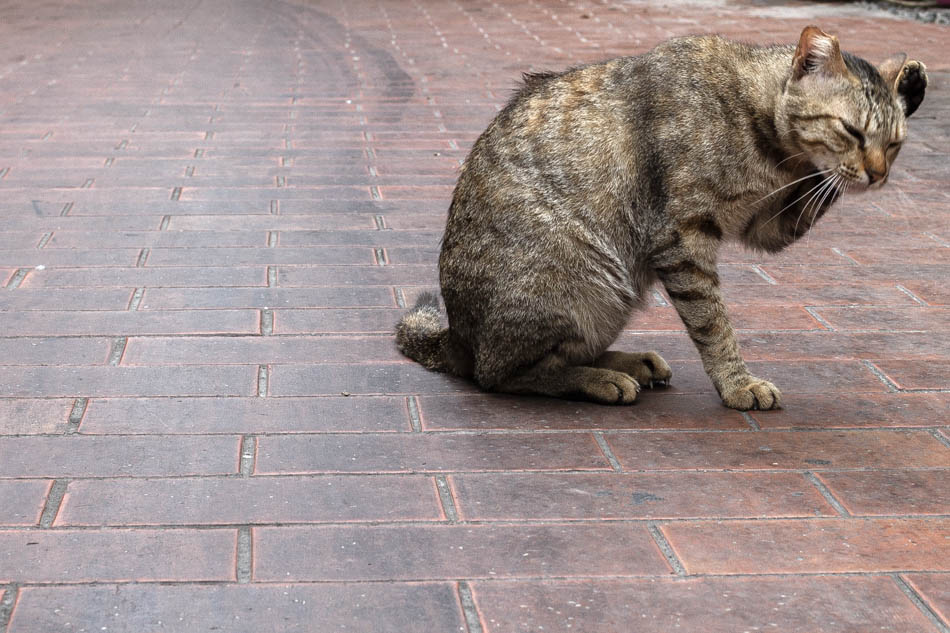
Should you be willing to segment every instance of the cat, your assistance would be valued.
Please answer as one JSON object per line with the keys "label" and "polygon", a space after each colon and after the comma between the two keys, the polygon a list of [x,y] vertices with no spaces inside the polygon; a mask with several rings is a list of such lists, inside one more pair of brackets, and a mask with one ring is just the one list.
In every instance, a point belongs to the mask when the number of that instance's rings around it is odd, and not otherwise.
{"label": "cat", "polygon": [[441,290],[449,327],[441,327],[438,296],[425,292],[395,327],[399,351],[430,369],[470,378],[487,391],[575,398],[610,404],[634,403],[641,386],[669,382],[673,372],[656,352],[630,353],[607,350],[655,282],[660,280],[699,352],[704,367],[725,405],[738,410],[781,408],[781,393],[771,382],[749,375],[726,313],[716,266],[718,248],[725,239],[775,254],[804,235],[843,193],[882,187],[906,134],[906,120],[922,103],[927,82],[925,65],[900,54],[877,67],[841,50],[837,38],[808,25],[796,45],[757,47],[707,35],[669,40],[646,54],[578,67],[559,73],[526,74],[522,87],[476,141],[460,172],[451,203],[439,258]]}

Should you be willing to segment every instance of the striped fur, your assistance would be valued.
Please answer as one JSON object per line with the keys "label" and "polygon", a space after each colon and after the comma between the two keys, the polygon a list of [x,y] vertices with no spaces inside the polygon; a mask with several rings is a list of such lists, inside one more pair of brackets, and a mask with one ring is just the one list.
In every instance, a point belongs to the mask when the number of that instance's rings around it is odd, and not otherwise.
{"label": "striped fur", "polygon": [[726,405],[739,409],[780,407],[780,393],[771,383],[748,375],[724,306],[715,262],[720,243],[730,239],[762,251],[777,252],[803,236],[843,192],[882,186],[906,132],[905,118],[919,106],[927,83],[923,63],[891,59],[878,70],[864,60],[841,52],[836,38],[808,26],[796,46],[754,47],[711,36],[674,39],[641,56],[621,58],[555,73],[526,75],[524,85],[476,142],[461,171],[449,212],[440,258],[441,288],[449,326],[440,325],[437,300],[426,296],[396,326],[399,349],[429,368],[472,378],[485,390],[587,399],[605,403],[633,403],[641,386],[670,380],[669,366],[655,353],[628,354],[606,351],[657,280],[665,287],[698,350],[706,370]]}

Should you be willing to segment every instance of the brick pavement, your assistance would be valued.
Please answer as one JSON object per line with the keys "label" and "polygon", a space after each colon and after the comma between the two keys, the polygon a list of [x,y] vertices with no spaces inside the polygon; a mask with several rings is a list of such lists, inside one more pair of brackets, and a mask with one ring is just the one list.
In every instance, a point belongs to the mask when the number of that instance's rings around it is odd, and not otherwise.
{"label": "brick pavement", "polygon": [[[74,4],[9,2],[0,7],[0,407],[0,633],[51,631],[512,631],[950,632],[950,348],[947,283],[950,264],[949,106],[950,30],[837,5],[707,2],[697,5],[535,0],[522,3],[389,0],[302,2],[98,0]],[[435,281],[438,240],[457,167],[471,144],[509,94],[520,73],[642,51],[672,35],[711,31],[759,41],[791,42],[810,21],[840,35],[845,47],[876,60],[903,48],[929,65],[933,83],[886,189],[844,201],[802,243],[774,259],[728,250],[721,270],[747,359],[787,393],[786,411],[741,414],[722,407],[663,295],[621,335],[620,349],[657,349],[672,362],[675,384],[629,408],[479,394],[466,383],[424,371],[397,356],[389,331],[402,307]]]}

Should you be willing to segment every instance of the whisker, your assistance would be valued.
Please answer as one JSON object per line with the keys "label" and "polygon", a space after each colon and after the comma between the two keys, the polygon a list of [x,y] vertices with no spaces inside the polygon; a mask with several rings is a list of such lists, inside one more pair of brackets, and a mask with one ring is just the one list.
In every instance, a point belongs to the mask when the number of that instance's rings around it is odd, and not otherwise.
{"label": "whisker", "polygon": [[801,220],[805,215],[808,210],[809,206],[816,202],[822,194],[829,189],[834,180],[834,175],[823,181],[823,182],[819,189],[815,192],[803,206],[794,226],[791,239],[794,239],[797,234],[797,230]]}
{"label": "whisker", "polygon": [[833,171],[833,169],[828,169],[809,173],[805,176],[778,188],[765,196],[751,203],[752,205],[756,204],[787,188],[802,181],[817,175],[827,174],[829,172]]}
{"label": "whisker", "polygon": [[[762,224],[763,227],[781,214],[790,207],[807,196],[813,191],[824,184],[828,180],[832,177],[828,176],[801,196],[787,205]],[[825,173],[832,170],[828,170],[822,173]],[[817,175],[816,173],[811,175]]]}
{"label": "whisker", "polygon": [[802,155],[806,153],[804,151],[796,154],[794,154],[784,159],[776,164],[775,169],[783,163],[794,158]]}
{"label": "whisker", "polygon": [[[839,174],[835,174],[831,181],[830,185],[825,190],[821,197],[813,208],[812,213],[812,218],[807,222],[809,230],[816,220],[817,219],[817,215],[824,205],[826,201],[833,193],[841,177]],[[795,230],[797,233],[797,222],[796,224]]]}

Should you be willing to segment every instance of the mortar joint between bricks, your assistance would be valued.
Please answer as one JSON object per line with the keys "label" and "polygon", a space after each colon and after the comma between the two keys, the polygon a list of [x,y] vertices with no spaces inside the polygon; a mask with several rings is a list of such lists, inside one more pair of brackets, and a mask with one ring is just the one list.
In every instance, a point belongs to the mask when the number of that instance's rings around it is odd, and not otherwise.
{"label": "mortar joint between bricks", "polygon": [[138,311],[140,305],[143,297],[144,292],[144,288],[135,288],[130,299],[128,307],[128,311]]}
{"label": "mortar joint between bricks", "polygon": [[137,258],[135,267],[139,268],[144,267],[148,258],[150,253],[150,249],[146,247],[141,249],[139,254]]}
{"label": "mortar joint between bricks", "polygon": [[261,310],[260,319],[260,332],[261,336],[269,336],[273,335],[274,319],[274,314],[272,310],[267,308]]}
{"label": "mortar joint between bricks", "polygon": [[239,473],[244,478],[248,478],[254,473],[258,440],[256,436],[250,435],[243,435],[240,440]]}
{"label": "mortar joint between bricks", "polygon": [[259,365],[257,376],[257,395],[262,398],[268,396],[270,372],[268,365]]}
{"label": "mortar joint between bricks", "polygon": [[861,363],[874,375],[892,392],[897,392],[901,391],[897,384],[895,383],[889,378],[869,360],[862,360]]}
{"label": "mortar joint between bricks", "polygon": [[451,523],[457,523],[459,520],[459,513],[449,484],[446,475],[442,474],[438,474],[435,478],[439,501],[446,519]]}
{"label": "mortar joint between bricks", "polygon": [[41,238],[36,247],[38,249],[42,249],[46,247],[52,236],[54,232],[46,232]]}
{"label": "mortar joint between bricks", "polygon": [[471,589],[466,581],[459,581],[457,585],[460,604],[464,615],[467,628],[467,633],[483,633],[484,629],[476,607]]}
{"label": "mortar joint between bricks", "polygon": [[31,269],[23,268],[19,268],[14,274],[7,283],[6,288],[10,290],[14,290],[20,286],[29,273]]}
{"label": "mortar joint between bricks", "polygon": [[0,598],[0,633],[6,632],[11,616],[19,594],[19,584],[12,583],[5,586],[0,585],[0,588],[5,589],[2,598]]}
{"label": "mortar joint between bricks", "polygon": [[407,397],[407,406],[410,423],[413,432],[422,432],[421,417],[416,396],[412,395]]}
{"label": "mortar joint between bricks", "polygon": [[950,438],[945,436],[936,428],[932,428],[928,430],[939,442],[948,448],[950,448]]}
{"label": "mortar joint between bricks", "polygon": [[687,574],[684,566],[675,553],[671,545],[655,521],[649,521],[647,524],[648,530],[659,549],[677,576],[686,576]]}
{"label": "mortar joint between bricks", "polygon": [[128,337],[120,337],[113,340],[107,362],[108,366],[118,366],[123,356],[128,343]]}
{"label": "mortar joint between bricks", "polygon": [[236,581],[241,584],[246,584],[250,582],[252,578],[253,554],[253,535],[251,526],[242,526],[238,528],[237,543],[236,570]]}
{"label": "mortar joint between bricks", "polygon": [[602,433],[602,432],[596,430],[593,434],[595,440],[613,470],[617,472],[622,472],[622,467],[618,459],[617,459]]}
{"label": "mortar joint between bricks", "polygon": [[60,215],[61,216],[68,216],[74,205],[74,203],[72,202],[67,202],[67,204],[66,202],[61,210]]}
{"label": "mortar joint between bricks", "polygon": [[761,428],[757,421],[746,411],[739,411],[740,414],[753,431],[761,431]]}
{"label": "mortar joint between bricks", "polygon": [[74,402],[67,420],[66,434],[73,434],[77,432],[86,411],[88,404],[88,398],[84,397],[78,397]]}
{"label": "mortar joint between bricks", "polygon": [[813,473],[809,471],[805,471],[803,475],[819,492],[825,499],[835,510],[841,517],[852,517],[851,513],[845,508],[826,485]]}
{"label": "mortar joint between bricks", "polygon": [[64,496],[69,483],[69,479],[56,479],[51,486],[41,514],[39,525],[42,528],[50,528],[55,520],[61,507]]}
{"label": "mortar joint between bricks", "polygon": [[890,576],[897,586],[918,609],[936,628],[941,633],[950,633],[950,628],[945,624],[941,618],[922,597],[910,583],[906,581],[901,574],[893,573]]}

